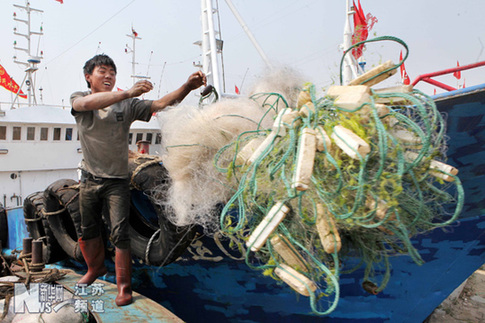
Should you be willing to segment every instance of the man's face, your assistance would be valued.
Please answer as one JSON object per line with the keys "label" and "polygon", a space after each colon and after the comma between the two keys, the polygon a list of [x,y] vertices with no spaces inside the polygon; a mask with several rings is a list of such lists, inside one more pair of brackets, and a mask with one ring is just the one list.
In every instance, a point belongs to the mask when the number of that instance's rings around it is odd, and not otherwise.
{"label": "man's face", "polygon": [[86,81],[90,82],[92,93],[101,92],[111,92],[115,86],[116,78],[116,73],[113,67],[104,65],[100,66],[96,66],[91,74],[85,74]]}

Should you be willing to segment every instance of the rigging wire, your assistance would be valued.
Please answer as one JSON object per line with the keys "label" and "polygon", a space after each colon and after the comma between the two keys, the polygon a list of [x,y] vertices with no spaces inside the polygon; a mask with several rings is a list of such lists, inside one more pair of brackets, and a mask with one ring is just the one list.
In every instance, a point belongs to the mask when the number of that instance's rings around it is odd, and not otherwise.
{"label": "rigging wire", "polygon": [[47,65],[51,63],[75,47],[83,41],[94,33],[111,20],[119,14],[136,1],[137,0],[133,0],[119,10],[113,15],[102,23],[89,33],[78,41],[73,45],[62,52],[58,55],[56,56],[48,62],[45,64]]}
{"label": "rigging wire", "polygon": [[[221,25],[220,21],[221,21],[220,17],[219,2],[220,1],[216,0],[216,6],[218,29],[220,39],[221,43],[223,41],[222,34]],[[226,92],[225,75],[224,60],[222,47],[223,45],[222,43],[221,50],[221,62],[222,76],[223,88],[223,92]]]}
{"label": "rigging wire", "polygon": [[[40,44],[42,36],[41,38],[39,35],[38,39],[37,50],[36,56],[39,56]],[[43,23],[44,22],[41,22],[41,26],[40,29],[42,33],[43,27],[42,29]]]}
{"label": "rigging wire", "polygon": [[240,91],[242,91],[242,88],[248,72],[249,70],[249,69],[248,67],[243,77],[242,81],[240,85]]}

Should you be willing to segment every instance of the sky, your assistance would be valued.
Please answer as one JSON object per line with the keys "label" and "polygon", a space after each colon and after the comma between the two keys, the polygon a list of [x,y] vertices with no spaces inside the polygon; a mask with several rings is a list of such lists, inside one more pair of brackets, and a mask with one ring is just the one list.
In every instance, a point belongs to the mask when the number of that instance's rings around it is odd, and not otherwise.
{"label": "sky", "polygon": [[[34,52],[43,50],[43,58],[36,75],[36,88],[42,88],[42,99],[37,91],[37,103],[68,106],[71,92],[87,89],[82,70],[85,61],[97,54],[104,53],[112,57],[118,66],[117,88],[128,89],[133,83],[132,75],[131,53],[125,53],[126,44],[131,47],[132,40],[126,36],[133,28],[142,39],[136,42],[136,74],[149,76],[154,85],[154,90],[144,96],[149,99],[155,99],[181,86],[190,74],[198,70],[193,64],[201,61],[200,48],[192,43],[201,39],[200,0],[66,0],[61,4],[55,0],[30,0],[31,7],[45,11],[31,14],[33,31],[38,31],[42,24],[44,36],[34,38],[32,45]],[[360,0],[364,11],[371,14],[378,19],[368,37],[393,36],[405,41],[409,49],[409,57],[404,64],[412,82],[418,75],[449,68],[485,60],[485,18],[485,0]],[[339,68],[342,52],[340,48],[345,20],[345,0],[231,0],[273,65],[292,68],[303,75],[304,79],[322,89],[339,83]],[[223,57],[226,92],[234,93],[236,85],[243,94],[264,74],[265,64],[224,0],[213,0],[219,7],[220,29],[224,45]],[[24,37],[13,35],[13,28],[25,33],[25,24],[13,21],[13,12],[17,13],[17,18],[26,19],[25,11],[15,8],[13,4],[25,5],[25,0],[1,0],[0,9],[0,63],[19,85],[23,80],[24,68],[14,63],[12,58],[15,54],[21,60],[27,60],[26,54],[13,48],[14,41],[20,46],[27,46]],[[398,63],[402,46],[393,42],[377,42],[368,44],[364,53],[368,68],[388,60]],[[484,83],[485,66],[473,71],[463,71],[460,81],[450,75],[435,79],[455,87],[469,86]],[[444,91],[421,82],[415,87],[431,95]],[[0,87],[0,102],[11,102],[12,94]],[[399,85],[399,73],[386,82],[390,85]],[[195,95],[191,94],[187,100],[194,100]],[[7,105],[2,103],[0,107],[7,109]]]}

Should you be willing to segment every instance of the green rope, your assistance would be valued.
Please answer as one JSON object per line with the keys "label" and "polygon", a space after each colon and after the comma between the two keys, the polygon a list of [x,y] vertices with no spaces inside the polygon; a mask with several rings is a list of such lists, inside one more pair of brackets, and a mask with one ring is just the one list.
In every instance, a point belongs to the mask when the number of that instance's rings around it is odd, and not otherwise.
{"label": "green rope", "polygon": [[340,66],[340,85],[344,84],[343,83],[343,72],[342,74],[344,60],[346,55],[350,52],[352,52],[352,49],[366,43],[378,42],[381,41],[393,41],[398,43],[402,45],[405,49],[405,55],[401,61],[396,65],[390,68],[385,70],[378,74],[368,79],[361,82],[360,84],[366,83],[378,77],[383,74],[385,74],[390,71],[399,68],[404,62],[407,58],[409,53],[407,44],[399,38],[392,36],[381,36],[375,38],[362,41],[354,44],[345,51],[341,59]]}

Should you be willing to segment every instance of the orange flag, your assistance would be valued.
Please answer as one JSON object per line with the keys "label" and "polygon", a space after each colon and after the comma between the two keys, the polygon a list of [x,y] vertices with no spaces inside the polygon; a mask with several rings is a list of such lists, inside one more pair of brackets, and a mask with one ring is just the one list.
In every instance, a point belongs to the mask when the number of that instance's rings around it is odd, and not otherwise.
{"label": "orange flag", "polygon": [[20,97],[25,98],[27,98],[27,95],[23,93],[20,89],[19,85],[11,78],[3,67],[4,66],[0,65],[0,85],[4,87],[6,89],[14,93],[18,93]]}

